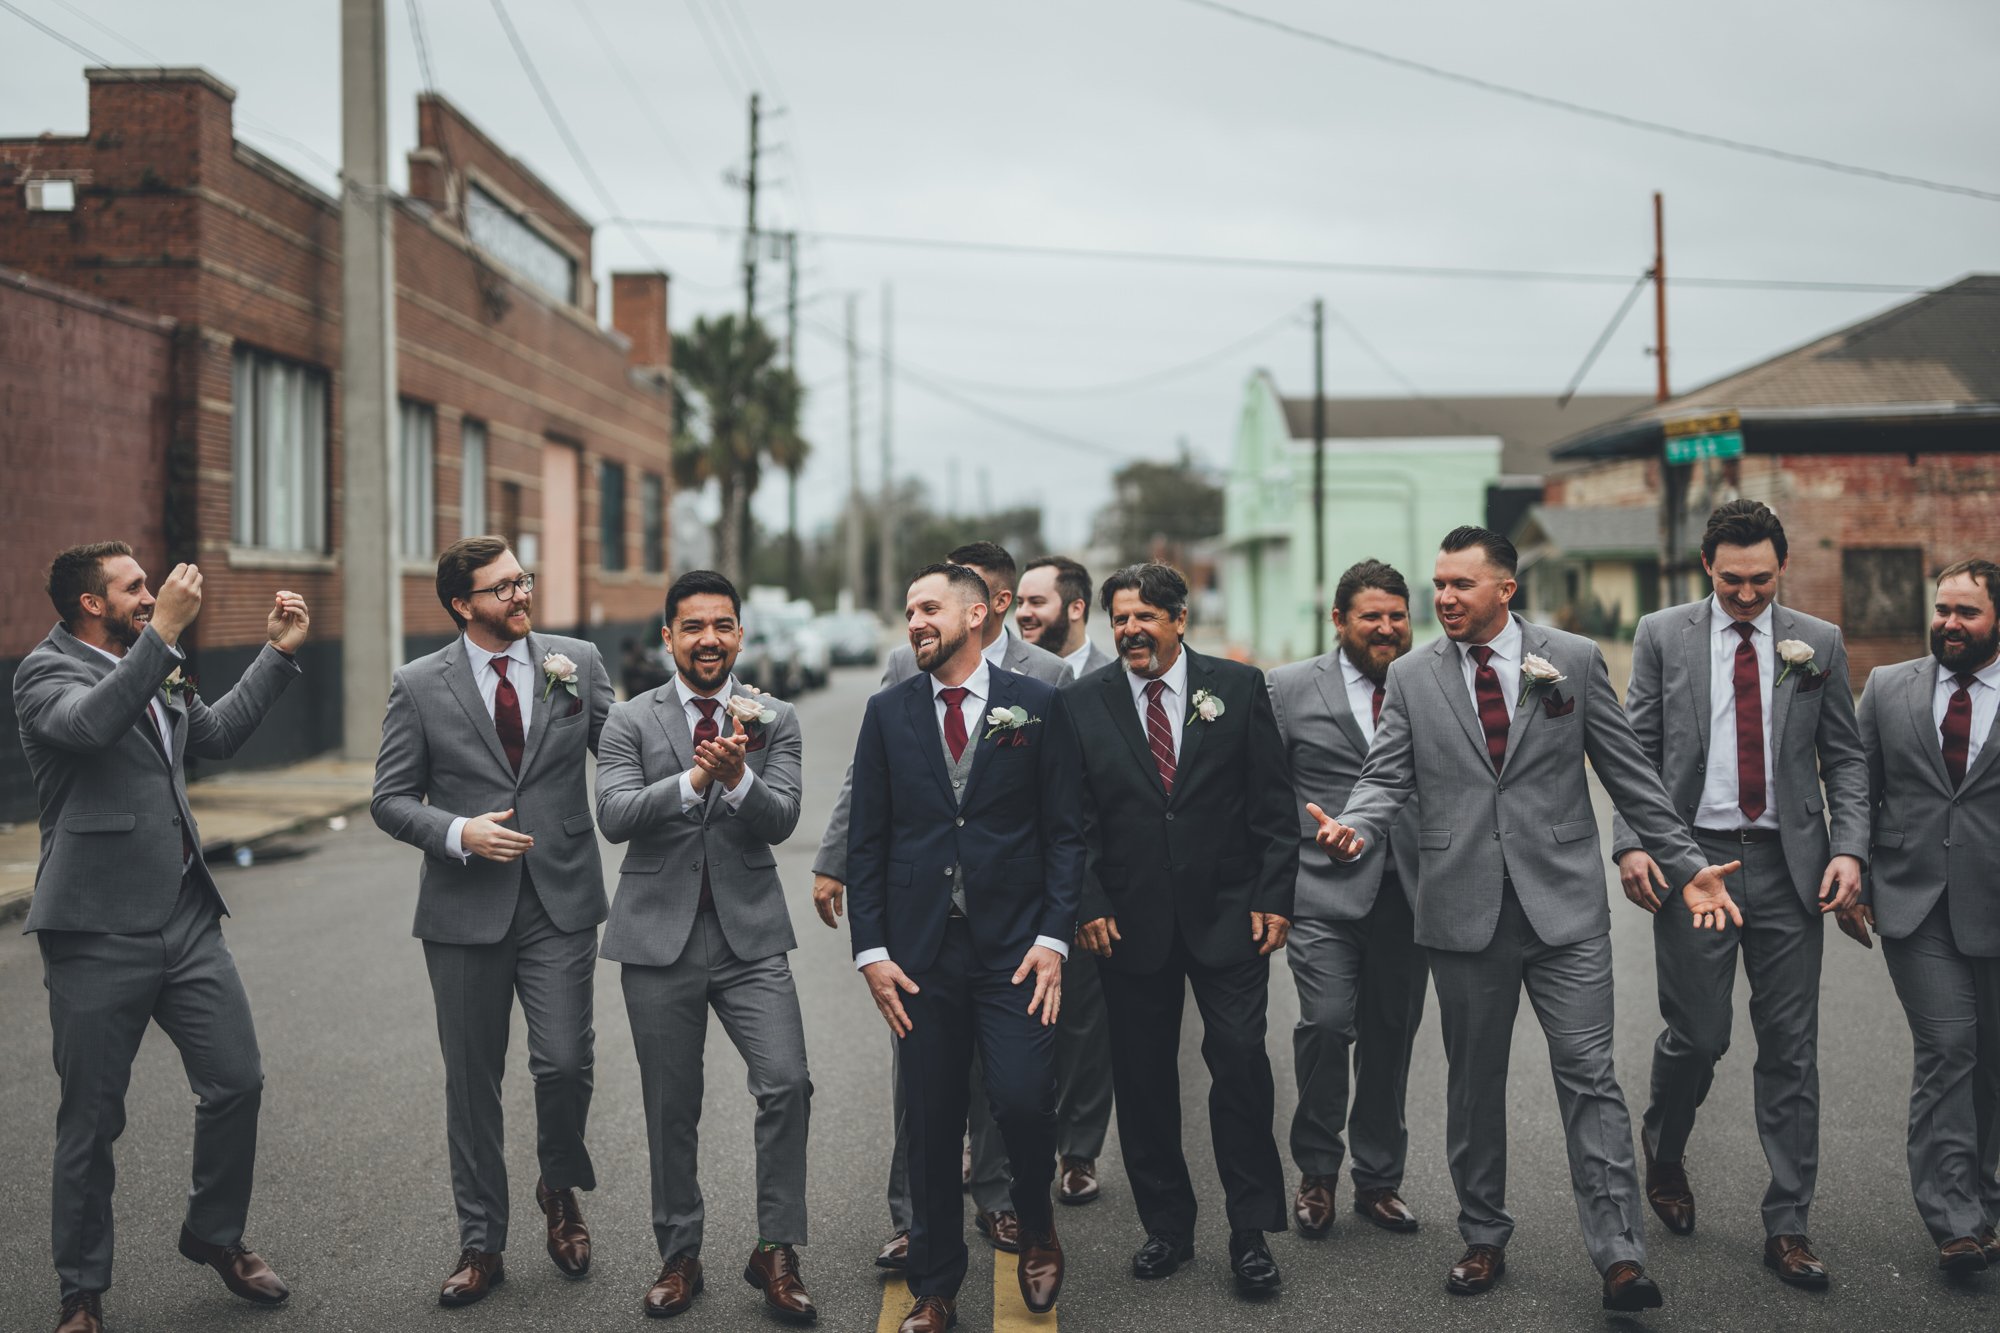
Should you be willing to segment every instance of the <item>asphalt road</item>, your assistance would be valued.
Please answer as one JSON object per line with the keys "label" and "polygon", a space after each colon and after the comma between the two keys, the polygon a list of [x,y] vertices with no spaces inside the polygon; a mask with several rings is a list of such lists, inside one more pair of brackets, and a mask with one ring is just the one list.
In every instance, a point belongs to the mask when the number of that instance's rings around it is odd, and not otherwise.
{"label": "asphalt road", "polygon": [[[518,1025],[506,1096],[516,1229],[507,1284],[476,1308],[440,1310],[434,1294],[458,1251],[446,1167],[440,1060],[420,947],[409,935],[417,856],[363,820],[303,840],[300,855],[222,874],[235,915],[225,926],[255,1008],[267,1078],[250,1242],[290,1281],[294,1298],[279,1311],[246,1307],[174,1251],[187,1183],[192,1099],[172,1045],[155,1029],[139,1053],[119,1152],[117,1284],[106,1300],[115,1333],[382,1331],[386,1329],[591,1330],[644,1327],[638,1301],[656,1273],[637,1075],[614,964],[599,969],[596,1091],[590,1135],[601,1187],[584,1200],[596,1261],[586,1281],[566,1283],[542,1255],[533,1188],[532,1097]],[[1209,1157],[1198,1020],[1190,1004],[1183,1055],[1185,1130],[1205,1218],[1194,1265],[1161,1284],[1137,1284],[1126,1264],[1141,1238],[1112,1142],[1101,1203],[1059,1212],[1070,1275],[1058,1315],[1031,1321],[979,1240],[961,1303],[960,1329],[1205,1330],[1221,1328],[1530,1329],[1604,1327],[1598,1284],[1579,1239],[1545,1051],[1524,1003],[1509,1098],[1514,1237],[1501,1286],[1473,1301],[1447,1296],[1441,1279],[1460,1249],[1443,1149],[1443,1062],[1433,1013],[1419,1036],[1409,1104],[1413,1151],[1404,1193],[1424,1224],[1415,1236],[1382,1234],[1344,1211],[1329,1239],[1272,1238],[1287,1283],[1275,1302],[1248,1307],[1230,1289],[1220,1195]],[[1748,1107],[1753,1044],[1738,983],[1737,1048],[1726,1058],[1689,1153],[1701,1229],[1681,1240],[1648,1217],[1652,1268],[1668,1296],[1665,1310],[1616,1323],[1662,1330],[1803,1328],[1963,1330],[2000,1328],[2000,1274],[1957,1285],[1942,1279],[1910,1198],[1903,1153],[1911,1046],[1881,960],[1829,929],[1822,1018],[1823,1158],[1813,1238],[1836,1280],[1824,1295],[1784,1289],[1761,1268],[1763,1163]],[[809,791],[799,833],[779,853],[802,946],[794,955],[816,1086],[805,1275],[830,1330],[892,1329],[907,1300],[870,1262],[888,1232],[883,1193],[889,1106],[885,1032],[849,962],[845,938],[820,925],[809,906],[810,856],[841,776],[872,672],[850,671],[802,703]],[[15,1183],[0,1234],[0,1330],[50,1329],[58,1291],[48,1260],[48,1187],[56,1100],[39,955],[30,937],[0,938],[0,1159],[13,1163]],[[706,1295],[674,1327],[688,1331],[774,1328],[737,1274],[754,1239],[751,1122],[740,1060],[712,1024],[701,1160],[709,1212]],[[1617,898],[1618,1066],[1628,1097],[1642,1098],[1657,1018],[1647,920]],[[1283,966],[1273,970],[1271,1033],[1281,1145],[1293,1102],[1289,1031],[1298,1007]]]}

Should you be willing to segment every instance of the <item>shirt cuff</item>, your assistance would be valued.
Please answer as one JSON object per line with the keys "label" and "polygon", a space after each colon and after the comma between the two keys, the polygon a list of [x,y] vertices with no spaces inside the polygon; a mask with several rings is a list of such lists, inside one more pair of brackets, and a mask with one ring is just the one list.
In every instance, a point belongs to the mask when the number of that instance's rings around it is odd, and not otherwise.
{"label": "shirt cuff", "polygon": [[734,789],[724,788],[721,800],[732,811],[739,809],[749,793],[756,778],[756,773],[746,765],[743,778]]}
{"label": "shirt cuff", "polygon": [[701,804],[704,797],[694,789],[692,777],[695,770],[691,769],[681,773],[679,779],[679,789],[682,811],[685,812]]}
{"label": "shirt cuff", "polygon": [[1057,953],[1066,960],[1069,955],[1069,942],[1046,936],[1038,936],[1035,942],[1037,946],[1047,948]]}
{"label": "shirt cuff", "polygon": [[468,817],[456,817],[450,825],[446,840],[446,849],[449,854],[463,862],[469,862],[469,854],[464,850],[462,842],[462,832],[469,821]]}
{"label": "shirt cuff", "polygon": [[855,967],[857,971],[878,962],[888,961],[890,957],[889,950],[879,947],[863,951],[855,956]]}

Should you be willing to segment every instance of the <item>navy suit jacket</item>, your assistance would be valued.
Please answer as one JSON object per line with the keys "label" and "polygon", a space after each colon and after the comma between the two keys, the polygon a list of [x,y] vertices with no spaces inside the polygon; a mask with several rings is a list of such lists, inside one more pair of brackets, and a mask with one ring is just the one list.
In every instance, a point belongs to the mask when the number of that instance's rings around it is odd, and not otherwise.
{"label": "navy suit jacket", "polygon": [[1085,870],[1079,747],[1062,695],[1048,684],[1009,671],[990,670],[988,710],[1018,706],[1039,721],[988,740],[983,723],[970,736],[976,751],[962,806],[954,801],[930,674],[923,673],[873,695],[867,706],[854,755],[848,858],[848,898],[853,952],[883,947],[906,973],[928,969],[939,952],[951,908],[954,865],[964,873],[967,918],[974,950],[983,966],[1014,970],[1039,935],[1069,941],[1074,935]]}

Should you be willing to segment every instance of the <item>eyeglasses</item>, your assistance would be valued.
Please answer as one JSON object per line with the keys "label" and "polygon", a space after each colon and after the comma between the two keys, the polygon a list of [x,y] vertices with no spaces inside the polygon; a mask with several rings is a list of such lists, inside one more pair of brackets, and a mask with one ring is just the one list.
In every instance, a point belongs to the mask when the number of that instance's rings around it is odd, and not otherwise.
{"label": "eyeglasses", "polygon": [[529,573],[525,573],[514,579],[500,582],[486,588],[472,589],[470,595],[475,596],[481,593],[490,593],[499,601],[504,603],[513,600],[517,593],[532,594],[535,582],[535,576]]}

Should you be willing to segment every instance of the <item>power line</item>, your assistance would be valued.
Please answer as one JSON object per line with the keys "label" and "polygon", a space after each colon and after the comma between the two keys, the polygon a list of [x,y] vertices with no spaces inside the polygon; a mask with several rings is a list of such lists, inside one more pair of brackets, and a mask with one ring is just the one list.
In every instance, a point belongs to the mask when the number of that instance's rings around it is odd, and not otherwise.
{"label": "power line", "polygon": [[748,93],[718,42],[701,7],[700,0],[685,0],[686,7],[694,22],[704,46],[708,49],[712,62],[725,85],[732,101],[741,101]]}
{"label": "power line", "polygon": [[1738,152],[1858,177],[2000,203],[2000,192],[1853,164],[1685,128],[1578,103],[1455,71],[1362,45],[1213,0],[1183,0],[1187,4],[1383,64],[1487,92],[1621,126]]}
{"label": "power line", "polygon": [[1263,342],[1279,331],[1297,326],[1300,310],[1294,308],[1275,320],[1240,338],[1201,356],[1142,375],[1116,381],[1084,386],[1028,386],[996,383],[963,378],[932,370],[924,371],[935,380],[973,392],[986,392],[1020,397],[1075,398],[1112,395],[1135,391],[1198,371]]}
{"label": "power line", "polygon": [[609,38],[586,0],[572,0],[600,48],[662,146],[688,176],[704,203],[719,220],[722,216],[706,183],[691,159],[671,133],[657,110],[638,83],[613,42]]}
{"label": "power line", "polygon": [[[843,231],[799,229],[800,237],[826,243],[938,251],[1194,267],[1300,272],[1329,272],[1364,276],[1622,285],[1631,280],[1627,273],[1385,263],[1014,242]],[[1697,288],[1780,291],[1815,291],[1909,295],[1933,290],[1924,285],[1834,281],[1678,276],[1669,278],[1670,285]],[[673,219],[613,218],[614,222],[638,228],[737,235],[740,227]]]}
{"label": "power line", "polygon": [[1611,320],[1604,328],[1558,400],[1558,406],[1566,406],[1571,399],[1613,335],[1622,324],[1640,294],[1654,276],[1649,270],[1640,274],[1634,285],[1625,296]]}
{"label": "power line", "polygon": [[425,92],[437,92],[439,88],[434,69],[427,30],[419,0],[407,0],[407,10],[411,31]]}

